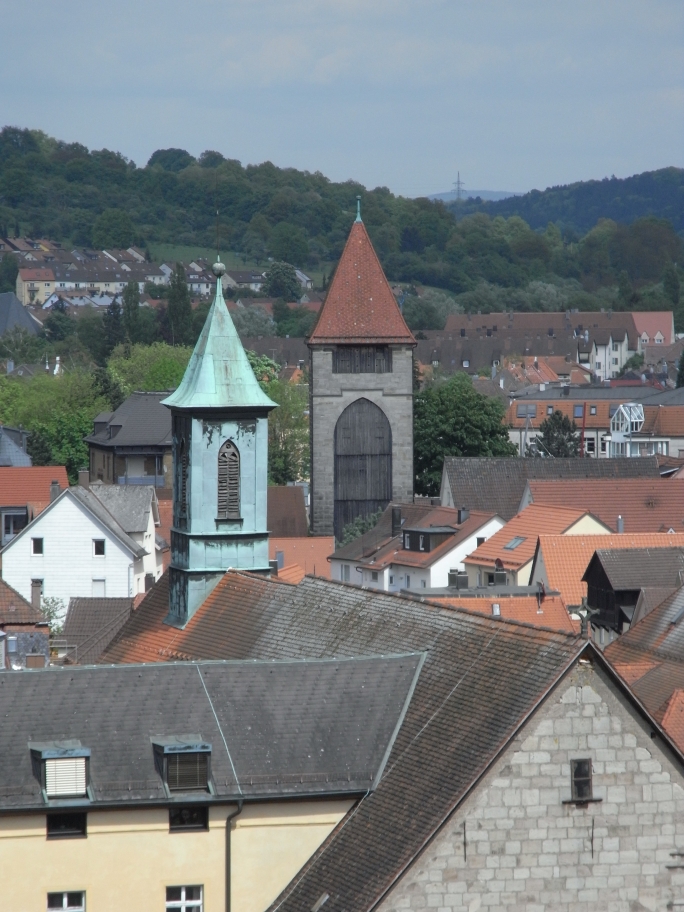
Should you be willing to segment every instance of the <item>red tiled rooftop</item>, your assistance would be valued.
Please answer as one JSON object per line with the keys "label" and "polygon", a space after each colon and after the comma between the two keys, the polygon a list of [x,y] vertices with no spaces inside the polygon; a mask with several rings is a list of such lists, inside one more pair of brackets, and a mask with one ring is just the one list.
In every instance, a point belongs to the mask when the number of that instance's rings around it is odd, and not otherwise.
{"label": "red tiled rooftop", "polygon": [[669,700],[664,714],[662,720],[662,726],[679,748],[684,751],[684,690],[678,689],[673,692]]}
{"label": "red tiled rooftop", "polygon": [[310,574],[330,579],[330,565],[327,559],[334,551],[335,544],[333,536],[306,536],[308,537],[269,538],[269,560],[276,560],[276,552],[283,552],[285,568],[297,563],[304,570],[304,574]]}
{"label": "red tiled rooftop", "polygon": [[318,320],[310,338],[310,343],[324,344],[342,342],[370,344],[415,344],[414,338],[403,318],[363,223],[357,220],[353,226],[336,270]]}
{"label": "red tiled rooftop", "polygon": [[499,605],[500,617],[533,625],[570,633],[579,633],[580,621],[573,621],[562,599],[558,596],[547,596],[539,603],[535,596],[463,597],[450,596],[446,597],[432,597],[431,601],[436,601],[440,604],[463,609],[493,617],[492,605]]}
{"label": "red tiled rooftop", "polygon": [[58,481],[62,490],[69,486],[65,466],[32,466],[30,467],[0,467],[0,506],[11,506],[24,507],[29,503],[35,513],[41,512],[50,502],[50,485],[53,480]]}

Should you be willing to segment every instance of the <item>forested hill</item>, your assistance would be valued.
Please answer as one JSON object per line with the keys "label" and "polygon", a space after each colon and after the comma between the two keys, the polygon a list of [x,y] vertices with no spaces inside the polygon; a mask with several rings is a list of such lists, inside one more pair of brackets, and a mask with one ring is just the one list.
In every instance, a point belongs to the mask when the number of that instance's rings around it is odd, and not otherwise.
{"label": "forested hill", "polygon": [[493,217],[499,215],[507,218],[514,215],[521,217],[534,229],[545,228],[550,221],[564,228],[573,229],[579,234],[584,234],[594,227],[599,219],[606,218],[623,223],[631,223],[639,218],[651,216],[670,220],[678,233],[684,232],[684,169],[670,167],[621,179],[613,177],[576,183],[549,188],[543,191],[534,190],[524,195],[494,202],[469,200],[447,204],[457,218],[477,212],[485,212]]}

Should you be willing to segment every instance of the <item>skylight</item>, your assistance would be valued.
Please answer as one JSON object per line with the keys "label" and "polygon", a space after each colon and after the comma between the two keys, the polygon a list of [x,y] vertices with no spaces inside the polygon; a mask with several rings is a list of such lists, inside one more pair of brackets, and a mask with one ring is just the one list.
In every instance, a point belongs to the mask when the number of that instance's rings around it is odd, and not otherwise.
{"label": "skylight", "polygon": [[515,550],[519,545],[523,543],[526,539],[525,537],[516,536],[510,541],[505,545],[503,546],[505,550]]}

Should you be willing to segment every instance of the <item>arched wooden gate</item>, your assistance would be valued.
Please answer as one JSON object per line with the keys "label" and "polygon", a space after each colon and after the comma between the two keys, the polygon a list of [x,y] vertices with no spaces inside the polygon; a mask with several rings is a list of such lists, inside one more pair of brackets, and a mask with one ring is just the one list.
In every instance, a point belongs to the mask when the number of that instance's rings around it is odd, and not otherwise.
{"label": "arched wooden gate", "polygon": [[343,528],[360,516],[364,517],[386,507],[392,497],[392,439],[390,423],[382,410],[367,399],[361,398],[349,405],[343,412],[337,422],[335,430],[334,483],[334,530],[336,538],[340,541]]}

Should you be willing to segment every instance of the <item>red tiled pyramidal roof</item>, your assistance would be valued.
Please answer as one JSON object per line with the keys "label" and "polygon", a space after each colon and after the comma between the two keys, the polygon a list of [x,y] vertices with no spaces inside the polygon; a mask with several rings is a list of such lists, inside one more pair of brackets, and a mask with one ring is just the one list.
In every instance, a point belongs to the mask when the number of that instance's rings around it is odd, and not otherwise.
{"label": "red tiled pyramidal roof", "polygon": [[340,342],[376,344],[415,344],[414,338],[404,320],[373,247],[363,222],[355,221],[336,270],[318,320],[309,340],[309,344],[327,344]]}

